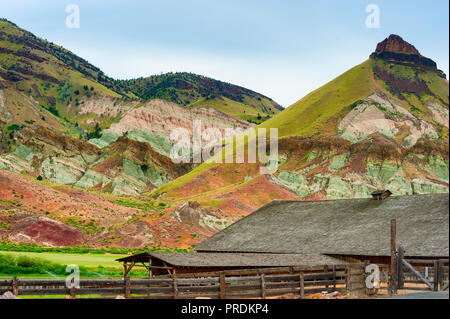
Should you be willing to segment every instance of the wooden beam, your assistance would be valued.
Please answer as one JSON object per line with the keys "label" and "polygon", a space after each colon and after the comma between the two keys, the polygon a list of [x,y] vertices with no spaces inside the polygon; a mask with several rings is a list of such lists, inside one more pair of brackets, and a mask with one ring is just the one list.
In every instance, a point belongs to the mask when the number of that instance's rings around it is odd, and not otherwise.
{"label": "wooden beam", "polygon": [[125,277],[124,280],[124,295],[127,300],[130,296],[130,277]]}
{"label": "wooden beam", "polygon": [[175,275],[173,277],[173,297],[174,299],[178,299],[178,290],[177,279]]}
{"label": "wooden beam", "polygon": [[149,268],[152,269],[174,269],[174,267],[170,267],[158,266],[144,266],[137,264],[133,266],[136,267],[143,267],[147,269]]}
{"label": "wooden beam", "polygon": [[148,270],[149,274],[149,278],[152,278],[153,276],[153,272],[151,266],[152,268],[152,258],[149,258],[149,266]]}
{"label": "wooden beam", "polygon": [[266,289],[265,274],[261,274],[260,276],[261,282],[261,299],[265,299],[266,297]]}
{"label": "wooden beam", "polygon": [[305,291],[304,286],[305,288],[304,281],[304,274],[302,273],[299,274],[300,286],[300,298],[303,299],[305,298]]}
{"label": "wooden beam", "polygon": [[407,262],[403,259],[402,262],[405,267],[415,275],[431,289],[433,289],[433,285],[427,280],[418,272]]}
{"label": "wooden beam", "polygon": [[333,288],[336,289],[336,269],[335,265],[332,266],[333,274]]}
{"label": "wooden beam", "polygon": [[13,294],[16,296],[18,296],[19,292],[19,282],[18,278],[14,276],[12,282],[12,286]]}
{"label": "wooden beam", "polygon": [[439,275],[440,273],[439,280],[439,286],[441,290],[443,290],[444,282],[445,271],[444,269],[445,265],[444,267],[445,260],[441,260],[443,259],[439,260]]}
{"label": "wooden beam", "polygon": [[219,276],[220,286],[220,299],[226,299],[226,282],[225,273],[222,271]]}
{"label": "wooden beam", "polygon": [[391,276],[390,285],[391,283],[390,288],[392,294],[397,294],[397,286],[398,282],[397,273],[397,268],[396,239],[396,219],[392,219],[391,222],[391,238],[390,243],[391,261],[390,278]]}
{"label": "wooden beam", "polygon": [[398,284],[397,285],[398,289],[402,289],[404,285],[403,282],[403,265],[402,261],[404,257],[404,250],[402,246],[401,245],[398,249],[397,264],[397,280]]}
{"label": "wooden beam", "polygon": [[346,273],[346,288],[347,294],[350,294],[351,290],[350,283],[351,285],[351,273],[350,266],[347,266]]}
{"label": "wooden beam", "polygon": [[163,261],[162,261],[165,267],[162,267],[167,270],[170,275],[172,275],[172,272],[171,274],[170,269],[173,269],[173,267],[168,267],[166,263]]}
{"label": "wooden beam", "polygon": [[434,262],[434,268],[433,285],[433,289],[434,291],[438,291],[439,287],[439,279],[440,275],[439,270],[439,261],[437,260],[435,261]]}
{"label": "wooden beam", "polygon": [[131,271],[135,264],[135,262],[133,261],[126,270],[126,277],[130,271]]}

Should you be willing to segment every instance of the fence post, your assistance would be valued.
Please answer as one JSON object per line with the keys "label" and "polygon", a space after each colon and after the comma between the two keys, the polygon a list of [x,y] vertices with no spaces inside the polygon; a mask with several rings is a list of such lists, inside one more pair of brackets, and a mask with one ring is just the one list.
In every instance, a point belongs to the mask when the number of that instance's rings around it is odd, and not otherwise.
{"label": "fence post", "polygon": [[220,299],[226,299],[226,281],[225,274],[222,270],[220,273]]}
{"label": "fence post", "polygon": [[442,260],[439,260],[439,289],[442,290],[444,286],[444,274],[445,276],[444,269],[444,260],[440,259]]}
{"label": "fence post", "polygon": [[401,245],[398,249],[397,262],[397,280],[398,284],[397,285],[397,289],[402,289],[404,285],[403,276],[403,262],[402,262],[404,255],[404,250],[402,246]]}
{"label": "fence post", "polygon": [[178,290],[177,279],[175,275],[173,275],[173,292],[174,296],[173,297],[174,299],[178,299]]}
{"label": "fence post", "polygon": [[71,288],[70,291],[70,298],[72,299],[76,299],[76,292],[75,288]]}
{"label": "fence post", "polygon": [[13,279],[12,286],[12,290],[14,291],[12,291],[15,296],[18,296],[19,292],[19,282],[18,278],[14,276]]}
{"label": "fence post", "polygon": [[300,286],[300,299],[304,299],[305,298],[304,285],[304,274],[302,273],[299,274]]}
{"label": "fence post", "polygon": [[434,291],[438,291],[439,287],[438,288],[439,282],[439,276],[440,278],[439,269],[439,262],[440,261],[436,260],[434,262],[434,272],[433,285],[433,289]]}
{"label": "fence post", "polygon": [[391,272],[390,281],[390,286],[391,294],[397,294],[397,269],[396,238],[396,219],[392,219],[391,222],[391,240],[390,244],[391,256],[391,268],[390,274]]}
{"label": "fence post", "polygon": [[[367,266],[371,263],[370,262],[369,260],[364,260],[364,268],[363,272],[364,276],[364,283],[366,279],[368,277],[366,271]],[[371,295],[372,293],[371,289],[368,288],[366,284],[366,286],[365,291],[367,295]]]}
{"label": "fence post", "polygon": [[70,296],[71,299],[75,299],[76,297],[76,288],[73,286],[75,286],[74,283],[74,278],[72,278],[71,282],[72,284],[69,292]]}
{"label": "fence post", "polygon": [[346,290],[347,294],[350,294],[351,287],[350,286],[351,282],[350,281],[351,276],[350,271],[350,266],[346,266]]}
{"label": "fence post", "polygon": [[261,274],[260,276],[261,282],[261,299],[265,299],[266,297],[266,289],[265,274]]}
{"label": "fence post", "polygon": [[130,298],[130,277],[126,276],[125,278],[124,276],[124,295],[126,299]]}
{"label": "fence post", "polygon": [[333,286],[335,292],[336,290],[336,266],[334,265],[332,266],[333,274]]}

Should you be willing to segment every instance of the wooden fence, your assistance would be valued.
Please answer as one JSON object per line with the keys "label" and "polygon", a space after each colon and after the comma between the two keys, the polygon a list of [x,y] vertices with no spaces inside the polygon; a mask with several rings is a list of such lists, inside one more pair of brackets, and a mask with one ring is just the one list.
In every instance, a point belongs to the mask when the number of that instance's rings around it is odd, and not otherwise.
{"label": "wooden fence", "polygon": [[417,290],[431,290],[436,291],[448,289],[449,275],[449,259],[444,259],[427,261],[410,259],[399,258],[398,265],[399,266],[398,273],[398,289]]}
{"label": "wooden fence", "polygon": [[[412,266],[416,273],[415,273],[406,267],[403,262],[397,271],[397,275],[398,281],[396,289],[399,290],[408,290],[429,291],[448,290],[449,284],[449,259],[441,260],[402,259]],[[380,276],[382,287],[380,288],[389,290],[391,286],[389,272],[389,265],[385,264],[378,264],[380,271]],[[423,280],[424,278],[428,283],[428,284]]]}
{"label": "wooden fence", "polygon": [[78,288],[67,289],[65,280],[53,279],[14,279],[0,281],[0,293],[11,291],[16,295],[62,296],[67,295],[73,297],[82,296],[108,298],[120,295],[126,298],[165,299],[171,298],[178,299],[209,298],[217,299],[264,298],[293,294],[300,298],[305,298],[308,294],[324,292],[343,291],[353,295],[359,295],[364,294],[365,288],[364,264],[352,264],[339,266],[299,268],[295,267],[225,271],[216,273],[219,276],[210,276],[211,273],[198,274],[186,274],[164,278],[159,277],[148,279],[131,279],[127,277],[120,279],[80,279]]}

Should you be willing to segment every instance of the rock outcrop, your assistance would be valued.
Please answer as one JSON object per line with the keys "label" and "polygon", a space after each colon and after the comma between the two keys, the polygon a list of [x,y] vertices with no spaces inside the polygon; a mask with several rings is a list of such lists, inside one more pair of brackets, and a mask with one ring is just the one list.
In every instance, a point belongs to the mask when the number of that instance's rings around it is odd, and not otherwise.
{"label": "rock outcrop", "polygon": [[432,59],[422,56],[414,46],[407,42],[397,35],[391,34],[388,38],[379,43],[376,48],[375,52],[370,55],[371,58],[379,58],[388,61],[388,62],[406,65],[424,70],[431,70],[435,72],[443,78],[446,78],[445,73],[437,68],[437,64]]}
{"label": "rock outcrop", "polygon": [[399,36],[397,35],[391,34],[390,36],[381,42],[377,44],[376,51],[374,52],[384,52],[386,51],[398,53],[411,54],[420,55],[419,51],[412,45],[405,41]]}

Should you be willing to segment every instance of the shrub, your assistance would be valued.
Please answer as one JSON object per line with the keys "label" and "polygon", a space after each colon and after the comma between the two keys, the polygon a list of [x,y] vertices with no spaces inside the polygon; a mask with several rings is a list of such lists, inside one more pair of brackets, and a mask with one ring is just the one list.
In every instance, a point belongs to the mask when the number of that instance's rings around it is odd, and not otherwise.
{"label": "shrub", "polygon": [[18,124],[12,124],[6,127],[6,128],[8,132],[14,132],[19,130],[23,127],[21,126],[16,125]]}
{"label": "shrub", "polygon": [[347,107],[351,108],[349,109],[353,109],[355,108],[359,105],[365,102],[362,100],[358,100]]}

